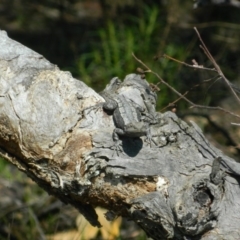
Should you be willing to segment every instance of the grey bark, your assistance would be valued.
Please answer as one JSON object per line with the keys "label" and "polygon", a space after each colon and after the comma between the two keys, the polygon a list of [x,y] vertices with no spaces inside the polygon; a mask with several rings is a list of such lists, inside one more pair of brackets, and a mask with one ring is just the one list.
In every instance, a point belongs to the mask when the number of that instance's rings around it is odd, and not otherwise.
{"label": "grey bark", "polygon": [[187,124],[177,117],[174,113],[168,112],[161,114],[164,124],[151,125],[151,130],[153,138],[157,145],[151,147],[141,138],[122,138],[122,146],[124,151],[118,155],[114,154],[112,134],[114,129],[113,117],[104,112],[102,106],[103,98],[80,81],[73,78],[70,73],[61,71],[37,53],[10,39],[5,32],[1,30],[0,35],[0,155],[15,165],[49,193],[54,195],[64,202],[74,206],[95,226],[100,226],[94,207],[101,206],[109,210],[106,216],[111,220],[113,212],[116,216],[124,216],[134,221],[145,230],[152,239],[240,239],[240,197],[239,178],[240,168],[238,163],[226,156],[207,141],[199,127],[193,123]]}

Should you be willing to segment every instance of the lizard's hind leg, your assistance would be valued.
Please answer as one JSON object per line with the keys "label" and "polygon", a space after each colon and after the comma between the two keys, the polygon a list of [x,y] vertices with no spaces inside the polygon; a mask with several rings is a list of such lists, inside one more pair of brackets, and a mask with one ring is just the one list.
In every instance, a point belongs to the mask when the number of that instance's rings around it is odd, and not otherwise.
{"label": "lizard's hind leg", "polygon": [[151,128],[148,124],[147,128],[146,137],[146,141],[149,145],[151,149],[152,145],[152,143],[154,143],[156,147],[158,145],[153,138],[151,132]]}

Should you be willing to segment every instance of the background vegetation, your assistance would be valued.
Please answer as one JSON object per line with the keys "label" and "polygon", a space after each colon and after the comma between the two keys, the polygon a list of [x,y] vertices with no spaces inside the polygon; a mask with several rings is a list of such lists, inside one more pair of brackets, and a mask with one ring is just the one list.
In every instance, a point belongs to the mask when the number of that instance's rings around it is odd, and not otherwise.
{"label": "background vegetation", "polygon": [[[240,9],[226,6],[208,6],[201,8],[193,9],[193,2],[189,0],[152,0],[148,1],[138,0],[44,0],[40,1],[22,0],[1,0],[0,5],[0,28],[7,31],[9,36],[41,54],[50,61],[66,71],[70,71],[73,75],[98,91],[102,90],[112,77],[117,76],[123,79],[125,75],[134,72],[139,65],[132,56],[132,52],[161,76],[170,84],[183,93],[197,84],[201,84],[198,88],[194,88],[187,96],[196,103],[212,106],[223,106],[239,114],[236,102],[230,97],[230,93],[222,81],[216,79],[213,73],[205,71],[197,71],[161,57],[165,54],[191,64],[193,59],[206,67],[212,67],[209,61],[199,48],[199,41],[192,27],[196,26],[209,49],[227,77],[233,83],[240,86],[239,78],[240,54]],[[0,239],[92,239],[146,239],[145,235],[133,224],[117,220],[114,226],[105,226],[109,235],[91,230],[92,236],[79,236],[86,224],[74,209],[49,196],[28,179],[11,166],[1,159],[0,164]],[[177,106],[177,114],[187,120],[194,120],[201,126],[210,141],[237,159],[239,155],[239,128],[231,125],[232,118],[225,114],[195,109],[189,110],[188,105],[183,101],[178,101]],[[160,85],[158,108],[159,112],[178,97],[164,86]],[[147,79],[153,83],[158,83],[158,79],[152,75],[147,75]],[[207,83],[203,81],[208,79],[214,79]]]}

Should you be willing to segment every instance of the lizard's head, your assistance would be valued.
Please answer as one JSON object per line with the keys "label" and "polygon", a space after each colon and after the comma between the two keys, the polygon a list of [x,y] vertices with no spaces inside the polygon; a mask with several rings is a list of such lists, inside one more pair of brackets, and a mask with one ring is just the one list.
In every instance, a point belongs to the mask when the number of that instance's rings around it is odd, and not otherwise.
{"label": "lizard's head", "polygon": [[109,83],[106,87],[105,90],[108,91],[113,91],[117,90],[122,82],[118,77],[115,77],[111,79]]}

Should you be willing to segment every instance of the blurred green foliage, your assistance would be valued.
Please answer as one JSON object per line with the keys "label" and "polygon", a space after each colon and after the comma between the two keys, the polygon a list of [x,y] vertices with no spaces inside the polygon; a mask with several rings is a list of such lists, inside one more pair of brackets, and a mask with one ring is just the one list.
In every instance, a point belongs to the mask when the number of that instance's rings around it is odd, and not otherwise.
{"label": "blurred green foliage", "polygon": [[[133,58],[132,53],[133,53],[147,65],[155,68],[160,75],[167,79],[168,83],[177,88],[180,84],[180,81],[176,81],[179,65],[166,59],[161,59],[157,61],[154,61],[154,56],[157,56],[160,49],[160,45],[163,37],[159,35],[160,29],[168,28],[160,19],[161,13],[158,7],[156,6],[145,6],[143,13],[141,18],[128,15],[126,20],[117,24],[113,20],[109,20],[106,25],[97,31],[96,37],[99,41],[98,43],[91,47],[91,51],[80,55],[80,56],[77,62],[78,72],[82,80],[92,87],[97,90],[103,89],[110,79],[117,76],[123,79],[125,75],[136,71],[137,66],[143,67]],[[164,47],[164,53],[176,58],[180,59],[187,56],[182,46],[178,46],[173,43],[170,43]],[[164,88],[161,93],[158,104],[162,106],[171,100],[169,89]],[[156,83],[159,81],[153,74],[147,74],[147,79],[149,82]]]}
{"label": "blurred green foliage", "polygon": [[[116,24],[113,20],[109,20],[104,27],[97,31],[97,39],[99,39],[98,44],[94,43],[89,53],[85,53],[80,56],[78,62],[79,74],[84,81],[95,87],[103,88],[113,76],[118,76],[122,78],[128,73],[134,72],[136,67],[136,62],[131,55],[134,53],[139,57],[148,56],[148,58],[156,54],[156,48],[158,44],[158,39],[154,37],[156,30],[160,28],[161,22],[158,21],[159,9],[147,7],[143,10],[147,13],[140,19],[130,16],[125,20],[127,24],[121,22]],[[94,85],[98,83],[98,86]]]}
{"label": "blurred green foliage", "polygon": [[17,180],[21,180],[23,174],[14,167],[13,166],[9,164],[9,162],[4,159],[0,157],[0,175],[2,178],[11,180],[13,177],[14,175],[14,179]]}

